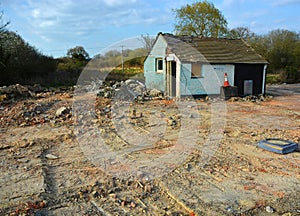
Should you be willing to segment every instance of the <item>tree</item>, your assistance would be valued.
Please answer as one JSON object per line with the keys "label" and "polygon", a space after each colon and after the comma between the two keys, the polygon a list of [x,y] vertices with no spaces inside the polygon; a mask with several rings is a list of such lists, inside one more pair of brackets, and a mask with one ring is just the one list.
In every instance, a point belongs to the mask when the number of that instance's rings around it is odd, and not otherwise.
{"label": "tree", "polygon": [[79,74],[86,65],[90,59],[89,56],[89,55],[82,46],[76,46],[76,47],[68,49],[67,53],[67,57],[59,58],[58,61],[57,69],[59,72],[72,73],[72,75],[77,74]]}
{"label": "tree", "polygon": [[266,60],[270,60],[268,59],[268,55],[270,48],[269,41],[267,35],[254,35],[248,42],[255,50],[258,54],[262,55]]}
{"label": "tree", "polygon": [[175,13],[176,24],[175,25],[175,31],[177,35],[190,35],[208,37],[224,37],[227,32],[227,21],[221,13],[217,8],[215,8],[213,4],[205,0],[205,1],[193,3],[192,5],[187,4],[187,5],[182,7],[178,9],[173,10]]}
{"label": "tree", "polygon": [[146,48],[147,53],[149,53],[150,52],[155,41],[155,39],[149,36],[148,32],[146,35],[143,35],[142,33],[140,41],[143,43],[145,50]]}
{"label": "tree", "polygon": [[9,24],[11,22],[4,22],[3,24],[3,11],[1,11],[0,14],[0,33],[6,30],[6,28]]}
{"label": "tree", "polygon": [[296,43],[299,39],[296,33],[287,30],[283,30],[277,29],[279,30],[274,30],[269,33],[269,44],[271,48],[269,53],[269,57],[273,64],[275,68],[284,68],[293,64],[294,59],[293,56],[293,51],[295,47]]}
{"label": "tree", "polygon": [[3,71],[5,67],[8,56],[5,55],[5,49],[4,45],[6,40],[5,41],[5,36],[3,35],[6,30],[6,28],[9,24],[9,22],[4,22],[3,24],[3,13],[1,10],[0,15],[0,67],[1,71]]}
{"label": "tree", "polygon": [[274,72],[279,69],[283,69],[287,66],[299,66],[300,64],[299,55],[300,49],[299,45],[300,41],[300,35],[294,32],[287,30],[278,29],[272,31],[265,35],[257,36],[253,37],[253,39],[249,41],[250,45],[251,45],[255,48],[257,52],[264,56],[271,64],[270,67]]}
{"label": "tree", "polygon": [[0,32],[0,62],[3,64],[0,64],[0,85],[5,85],[12,84],[17,82],[22,84],[26,84],[33,83],[37,80],[40,80],[44,78],[50,73],[54,71],[56,66],[56,63],[53,58],[42,55],[36,48],[30,45],[22,39],[19,35],[14,32],[6,31]]}
{"label": "tree", "polygon": [[248,43],[260,54],[270,63],[268,70],[269,73],[273,73],[280,74],[280,78],[282,82],[288,82],[290,83],[299,81],[300,75],[300,34],[298,33],[287,30],[278,29],[272,31],[265,35],[255,35]]}
{"label": "tree", "polygon": [[228,36],[233,39],[242,39],[246,41],[254,37],[254,33],[247,27],[239,27],[235,28],[229,31]]}
{"label": "tree", "polygon": [[73,58],[79,60],[84,60],[84,61],[89,59],[89,55],[82,46],[77,46],[73,48],[70,48],[67,52],[67,56],[71,58]]}

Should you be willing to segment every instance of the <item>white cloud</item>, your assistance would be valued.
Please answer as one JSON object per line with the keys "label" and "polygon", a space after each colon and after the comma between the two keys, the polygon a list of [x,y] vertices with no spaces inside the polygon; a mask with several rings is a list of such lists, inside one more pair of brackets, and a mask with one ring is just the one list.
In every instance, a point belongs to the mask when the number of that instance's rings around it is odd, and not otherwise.
{"label": "white cloud", "polygon": [[[92,0],[88,1],[66,0],[0,0],[3,7],[6,20],[11,20],[10,29],[19,31],[21,36],[37,47],[49,46],[49,51],[54,47],[57,49],[67,49],[79,42],[88,44],[99,43],[109,44],[109,43],[124,37],[148,33],[155,34],[159,31],[170,31],[173,29],[174,17],[172,10],[194,2],[190,0],[150,0]],[[294,4],[299,4],[300,0],[283,0],[276,2],[272,0],[213,0],[216,7],[223,13],[228,22],[228,27],[233,28],[241,26],[247,26],[256,33],[265,32],[271,29],[278,28],[287,25],[287,28],[298,28],[299,24],[293,21],[299,20],[299,13],[294,13],[290,15],[289,10],[298,8]],[[94,46],[92,45],[85,45],[88,47]],[[12,13],[11,18],[8,16]]]}
{"label": "white cloud", "polygon": [[74,37],[74,35],[79,35],[90,34],[90,32],[97,32],[105,30],[108,28],[118,28],[131,25],[140,25],[151,24],[157,21],[157,16],[154,16],[155,12],[159,13],[146,2],[134,0],[92,0],[88,3],[75,0],[61,0],[57,1],[47,0],[42,1],[24,0],[22,4],[12,2],[9,4],[13,5],[14,11],[23,19],[26,24],[30,26],[32,33],[38,34],[41,39],[55,37],[59,35],[63,38]]}
{"label": "white cloud", "polygon": [[289,5],[300,4],[300,0],[282,0],[278,1],[272,1],[272,5],[275,6],[284,6]]}
{"label": "white cloud", "polygon": [[224,0],[222,4],[224,7],[229,7],[233,5],[235,1],[236,0]]}
{"label": "white cloud", "polygon": [[38,9],[34,9],[32,12],[32,16],[35,18],[38,18],[40,15],[40,11]]}
{"label": "white cloud", "polygon": [[252,28],[256,27],[257,23],[256,21],[251,21],[250,26]]}
{"label": "white cloud", "polygon": [[267,10],[255,10],[257,11],[253,11],[245,12],[240,14],[241,17],[247,19],[256,18],[264,16],[269,13]]}
{"label": "white cloud", "polygon": [[245,0],[223,0],[222,4],[221,5],[222,8],[227,8],[231,7],[235,5],[241,4],[245,2]]}
{"label": "white cloud", "polygon": [[281,18],[283,19],[275,19],[274,22],[275,24],[279,24],[284,23],[288,20]]}
{"label": "white cloud", "polygon": [[42,35],[40,36],[44,41],[49,42],[51,42],[51,38],[50,40],[47,36]]}
{"label": "white cloud", "polygon": [[32,17],[37,21],[39,20],[37,19],[49,21],[49,19],[54,20],[58,20],[58,25],[62,25],[66,28],[69,28],[73,26],[77,26],[78,22],[88,27],[88,25],[108,26],[112,24],[116,26],[129,25],[132,23],[143,23],[144,19],[150,18],[145,16],[147,8],[140,7],[140,4],[136,3],[136,0],[125,1],[123,0],[104,0],[104,3],[95,0],[90,2],[89,4],[84,3],[80,3],[74,0],[75,1],[70,2],[63,7],[57,7],[54,5],[37,5],[38,9],[45,12],[43,14],[39,13],[39,17]]}
{"label": "white cloud", "polygon": [[123,5],[128,4],[136,3],[136,0],[104,0],[104,3],[109,6],[113,7],[114,6],[119,6]]}

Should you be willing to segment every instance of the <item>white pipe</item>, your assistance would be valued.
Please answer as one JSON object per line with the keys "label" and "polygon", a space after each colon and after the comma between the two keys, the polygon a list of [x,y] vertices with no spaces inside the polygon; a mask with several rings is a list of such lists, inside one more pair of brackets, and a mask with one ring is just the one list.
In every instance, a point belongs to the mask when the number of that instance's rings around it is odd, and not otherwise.
{"label": "white pipe", "polygon": [[263,75],[262,90],[262,94],[265,94],[265,88],[266,82],[265,84],[266,80],[266,74],[267,64],[265,64],[264,67],[263,71]]}
{"label": "white pipe", "polygon": [[181,76],[180,78],[181,74],[181,63],[179,59],[177,59],[176,64],[176,98],[180,99],[181,98],[180,91],[180,84]]}

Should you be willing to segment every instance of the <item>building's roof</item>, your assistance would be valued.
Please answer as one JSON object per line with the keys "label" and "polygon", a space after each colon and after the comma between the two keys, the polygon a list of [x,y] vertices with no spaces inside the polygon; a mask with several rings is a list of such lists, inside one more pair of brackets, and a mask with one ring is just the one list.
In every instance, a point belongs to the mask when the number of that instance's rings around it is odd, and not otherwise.
{"label": "building's roof", "polygon": [[160,33],[165,39],[168,45],[168,53],[172,53],[176,54],[181,61],[192,62],[222,63],[236,63],[267,64],[268,62],[252,48],[242,40],[238,39],[231,39],[209,38],[190,36],[175,36],[171,34],[164,34]]}

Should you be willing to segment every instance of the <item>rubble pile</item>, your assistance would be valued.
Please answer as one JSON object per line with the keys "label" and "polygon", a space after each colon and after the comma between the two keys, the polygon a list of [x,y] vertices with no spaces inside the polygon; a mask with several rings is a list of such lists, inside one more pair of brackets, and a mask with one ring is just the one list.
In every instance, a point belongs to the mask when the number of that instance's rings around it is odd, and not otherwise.
{"label": "rubble pile", "polygon": [[[150,99],[158,97],[163,98],[163,93],[160,91],[156,89],[152,89],[150,90],[146,89],[146,85],[138,80],[129,79],[125,81],[115,82],[109,82],[107,83],[100,80],[91,82],[89,85],[84,86],[87,92],[93,92],[97,94],[97,96],[110,99],[133,101],[139,101],[147,99]],[[79,85],[78,88],[79,88],[83,87]]]}
{"label": "rubble pile", "polygon": [[41,85],[37,84],[25,86],[18,84],[14,84],[16,85],[4,86],[0,87],[0,104],[3,103],[11,103],[22,100],[31,99],[36,99],[48,97],[48,96],[58,94],[67,95],[71,97],[75,88],[74,86],[70,87],[56,87],[58,88],[50,87],[51,88],[42,87]]}
{"label": "rubble pile", "polygon": [[0,127],[16,127],[34,126],[48,124],[55,125],[59,123],[62,124],[70,124],[72,121],[71,107],[72,105],[72,97],[73,93],[68,90],[58,89],[49,91],[43,90],[41,93],[40,91],[32,92],[26,87],[19,85],[13,85],[15,86],[3,87],[1,88],[1,92],[6,94],[6,96],[0,104],[0,109],[1,113],[0,118]]}
{"label": "rubble pile", "polygon": [[[90,106],[86,101],[86,96],[82,97],[82,114],[76,115],[74,104],[74,88],[45,89],[37,85],[33,88],[16,85],[1,88],[1,96],[6,97],[0,104],[0,143],[1,171],[0,215],[262,215],[266,214],[287,215],[296,215],[300,213],[299,193],[300,165],[300,152],[295,152],[285,155],[279,155],[257,148],[257,140],[274,137],[300,142],[300,112],[299,107],[300,95],[276,96],[272,100],[262,97],[252,97],[232,99],[235,103],[225,101],[226,105],[225,116],[212,116],[212,107],[222,99],[195,100],[193,112],[179,112],[177,101],[164,99],[158,90],[149,91],[142,83],[133,79],[123,82],[103,84],[99,82],[87,86],[85,92],[91,91],[98,95]],[[98,152],[97,134],[88,134],[94,130],[100,132],[111,157],[109,163],[122,172],[134,168],[138,169],[125,178],[112,175],[88,156],[89,151],[101,159],[105,156]],[[138,160],[150,162],[152,158],[162,158],[148,173],[144,171],[142,165],[130,165]],[[166,161],[172,169],[154,179],[148,178],[159,168],[165,168]],[[79,143],[80,135],[86,131],[92,145],[88,146]],[[146,148],[136,148],[139,141],[143,144],[147,137],[153,138],[154,143]],[[189,131],[196,132],[193,149],[186,148],[189,144]],[[225,126],[216,132],[212,120],[226,122]],[[177,164],[176,150],[186,156],[183,162]],[[216,144],[215,132],[222,137]],[[82,130],[77,133],[76,128],[82,122]],[[166,160],[162,157],[171,152],[173,154]],[[190,129],[189,125],[196,125],[197,128]],[[118,164],[123,162],[131,162],[122,166]],[[160,100],[146,100],[156,97]]]}
{"label": "rubble pile", "polygon": [[32,97],[33,95],[33,93],[26,87],[19,84],[15,84],[17,85],[11,85],[7,87],[5,85],[4,87],[0,87],[0,102],[3,101],[14,99],[25,98]]}
{"label": "rubble pile", "polygon": [[269,95],[257,95],[259,96],[252,95],[248,95],[250,96],[240,97],[232,97],[227,101],[232,102],[259,102],[268,101],[272,99],[273,97]]}

